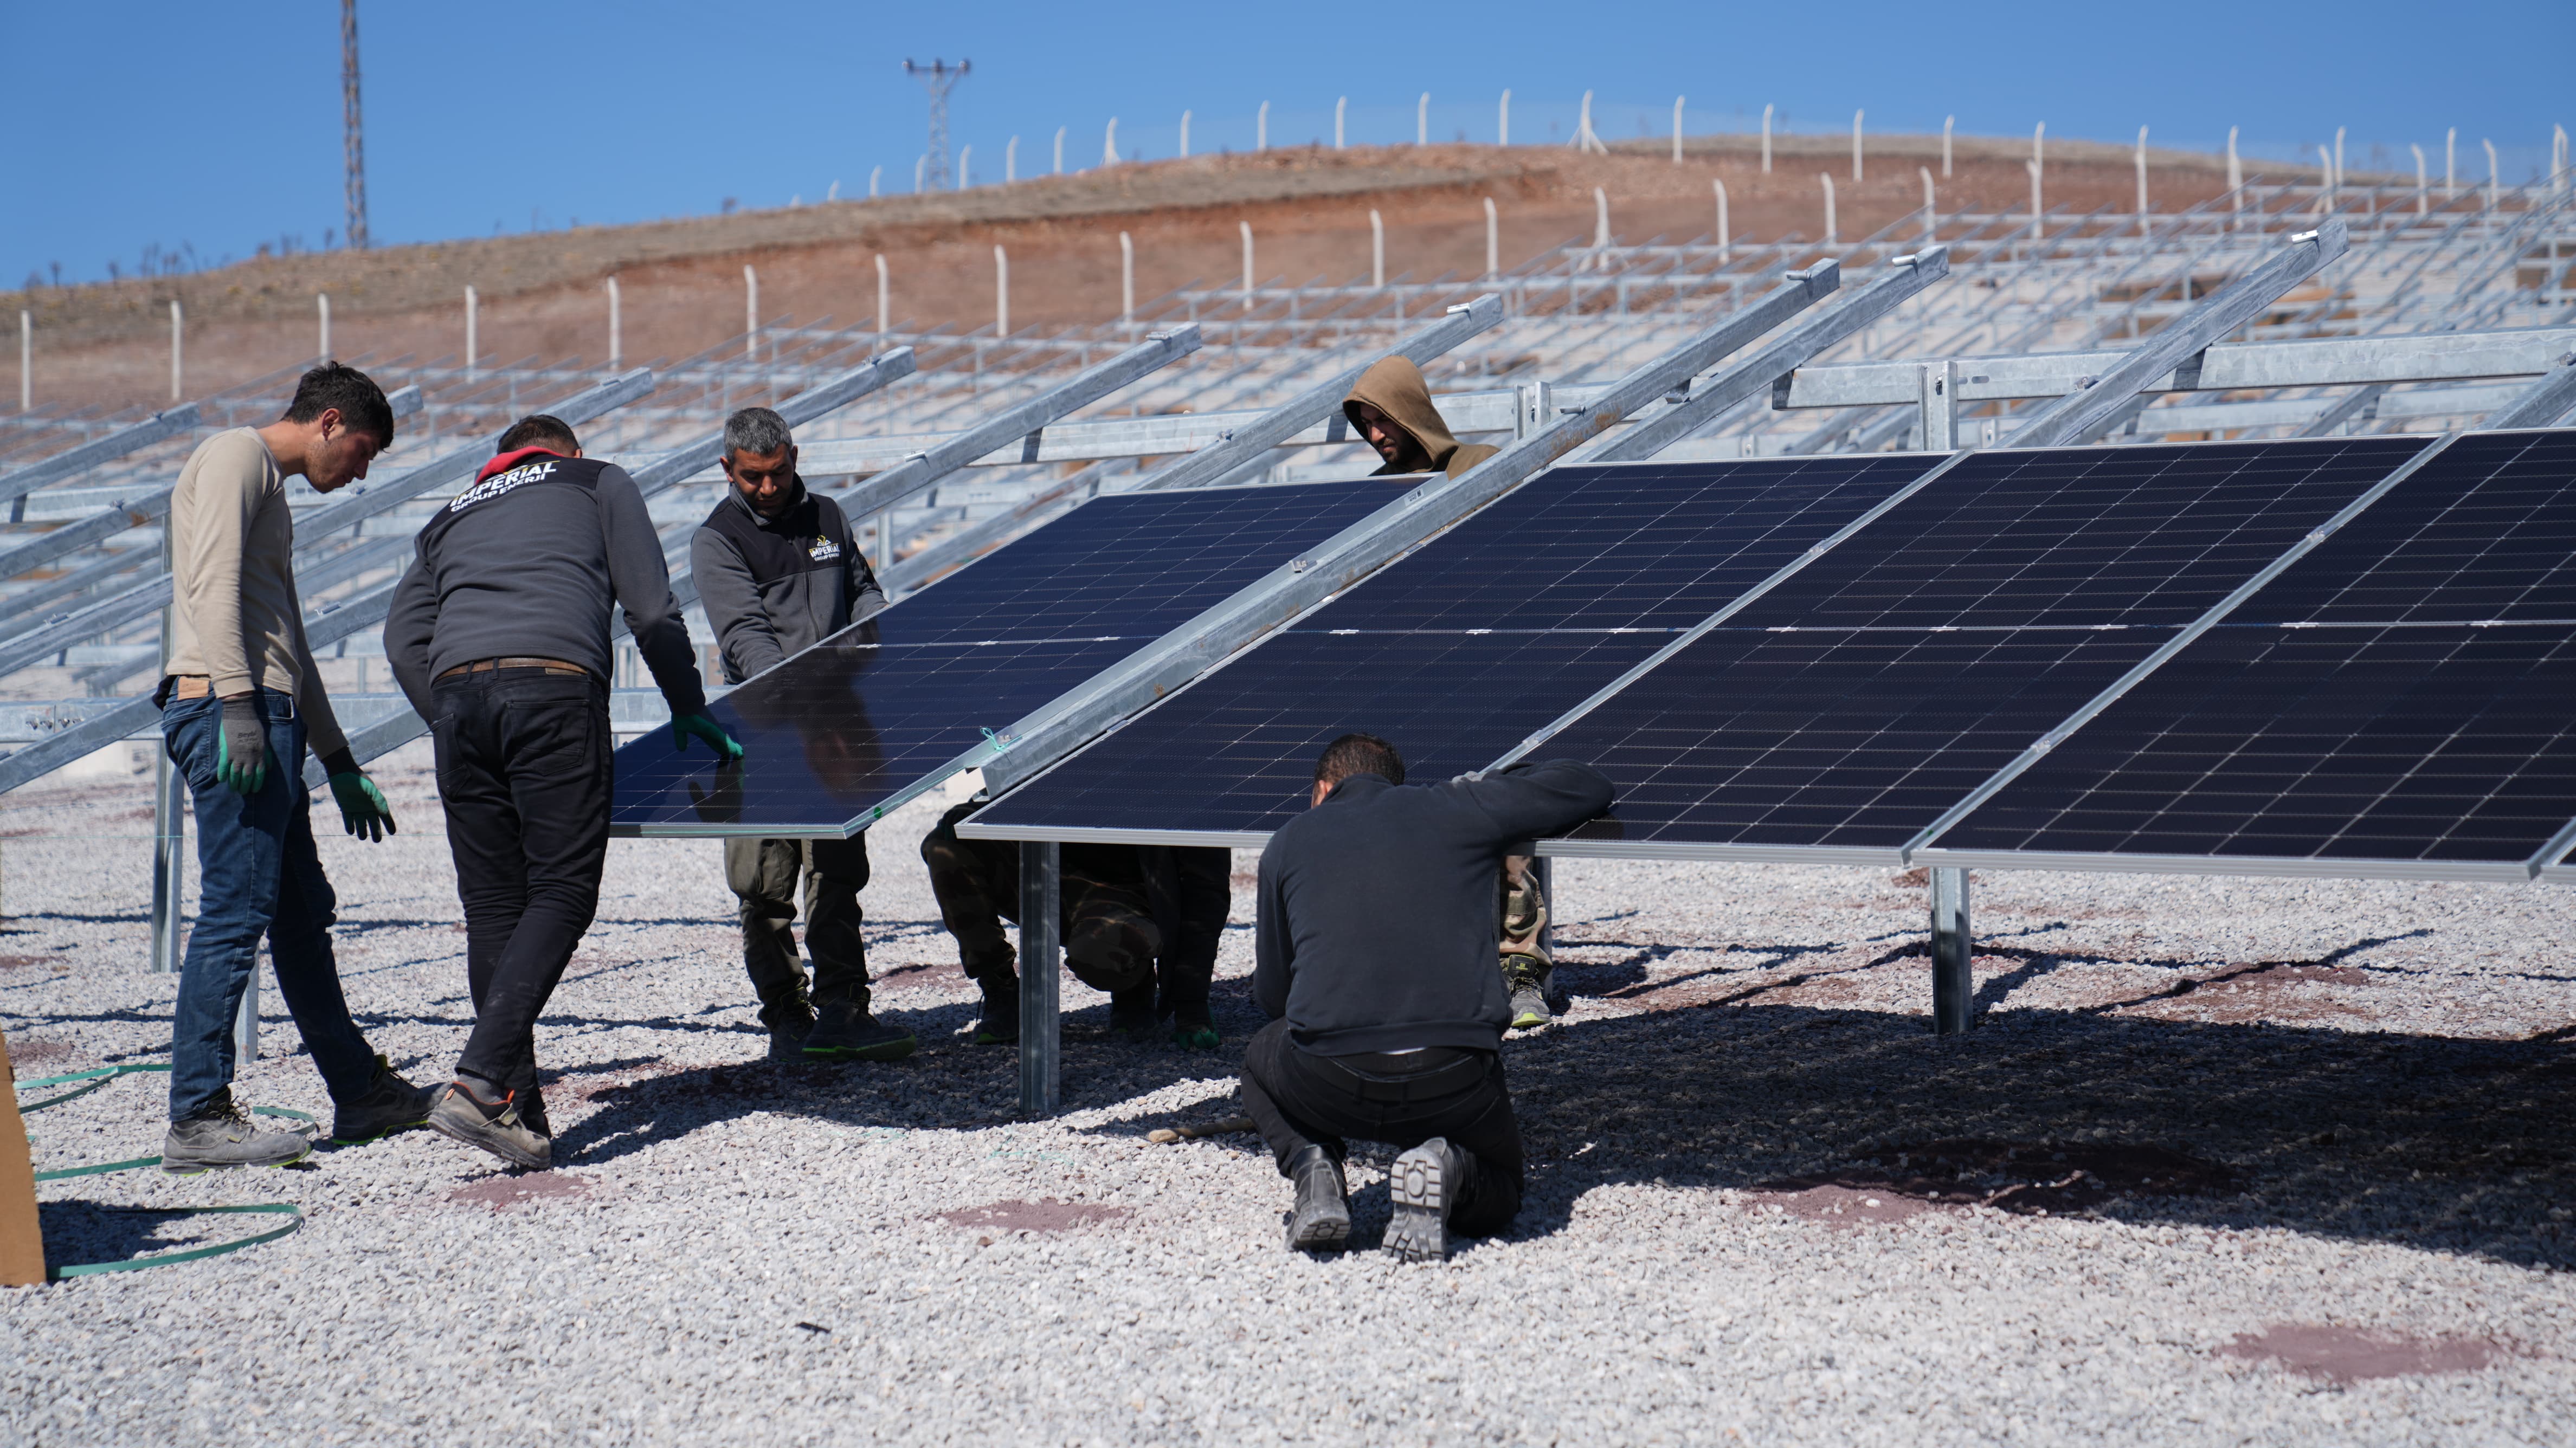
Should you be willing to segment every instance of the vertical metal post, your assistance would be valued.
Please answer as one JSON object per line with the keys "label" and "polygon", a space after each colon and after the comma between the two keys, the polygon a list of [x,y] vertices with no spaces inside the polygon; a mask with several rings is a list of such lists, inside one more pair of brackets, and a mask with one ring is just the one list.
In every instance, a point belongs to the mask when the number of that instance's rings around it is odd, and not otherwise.
{"label": "vertical metal post", "polygon": [[746,359],[757,360],[760,324],[759,312],[758,282],[755,268],[747,263],[742,269],[746,288]]}
{"label": "vertical metal post", "polygon": [[1485,219],[1486,259],[1485,275],[1489,278],[1499,275],[1498,213],[1494,200],[1489,196],[1483,199]]}
{"label": "vertical metal post", "polygon": [[259,969],[256,957],[241,996],[234,1026],[235,1066],[257,1060],[259,1055]]}
{"label": "vertical metal post", "polygon": [[[22,309],[20,316],[20,409],[23,414],[32,410],[32,316],[30,311]],[[1490,213],[1490,199],[1487,204]]]}
{"label": "vertical metal post", "polygon": [[[174,768],[165,748],[156,752],[154,797],[155,825],[151,952],[151,971],[172,975],[179,972],[186,817],[184,806],[185,779]],[[160,642],[165,671],[175,642],[175,600],[162,611]],[[171,529],[164,518],[161,562],[166,573],[174,557]]]}
{"label": "vertical metal post", "polygon": [[1369,213],[1372,235],[1372,287],[1382,289],[1385,285],[1385,236],[1382,217],[1379,211],[1373,208]]}
{"label": "vertical metal post", "polygon": [[875,263],[877,282],[877,307],[876,326],[880,350],[884,347],[890,328],[888,313],[890,302],[889,272],[886,259],[882,253],[875,255]]}
{"label": "vertical metal post", "polygon": [[478,335],[479,315],[478,299],[475,287],[467,286],[464,290],[465,318],[465,344],[464,367],[469,376],[473,374],[477,365],[479,339]]}
{"label": "vertical metal post", "polygon": [[1729,198],[1723,179],[1713,178],[1716,212],[1716,237],[1720,262],[1731,261],[1731,222],[1729,214]]}
{"label": "vertical metal post", "polygon": [[1934,868],[1929,871],[1930,879],[1934,1014],[1936,1035],[1964,1034],[1972,1025],[1973,981],[1970,962],[1972,942],[1968,872],[1963,868]]}
{"label": "vertical metal post", "polygon": [[613,372],[619,370],[622,353],[622,298],[618,278],[611,276],[606,282],[609,310],[608,368]]}
{"label": "vertical metal post", "polygon": [[1134,250],[1130,234],[1122,230],[1120,237],[1122,260],[1122,297],[1121,320],[1123,324],[1132,324],[1135,305],[1135,283]]}
{"label": "vertical metal post", "polygon": [[180,300],[172,299],[169,303],[170,331],[170,363],[171,399],[174,404],[183,399],[183,310]]}
{"label": "vertical metal post", "polygon": [[996,277],[996,337],[1006,337],[1010,331],[1009,312],[1009,267],[1005,248],[997,244],[993,249]]}
{"label": "vertical metal post", "polygon": [[1919,431],[1923,451],[1948,452],[1958,448],[1956,395],[1958,362],[1946,359],[1923,365],[1920,370]]}
{"label": "vertical metal post", "polygon": [[1772,123],[1775,106],[1767,103],[1763,109],[1761,128],[1761,171],[1768,175],[1773,170]]}
{"label": "vertical metal post", "polygon": [[317,293],[318,325],[318,340],[317,365],[328,364],[332,356],[330,338],[331,323],[330,304],[326,293]]}
{"label": "vertical metal post", "polygon": [[1021,1110],[1030,1115],[1051,1114],[1059,1108],[1062,1096],[1060,1058],[1060,845],[1051,841],[1025,841],[1021,843],[1019,944],[1020,992],[1019,1077]]}

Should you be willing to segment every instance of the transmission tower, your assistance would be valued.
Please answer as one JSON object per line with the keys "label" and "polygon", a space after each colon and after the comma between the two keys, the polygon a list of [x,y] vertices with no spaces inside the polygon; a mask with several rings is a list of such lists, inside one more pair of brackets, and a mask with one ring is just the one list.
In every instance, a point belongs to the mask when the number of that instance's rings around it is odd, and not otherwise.
{"label": "transmission tower", "polygon": [[962,59],[958,66],[951,68],[937,58],[931,67],[921,67],[908,58],[904,63],[906,72],[922,82],[929,94],[928,144],[924,183],[927,190],[938,191],[952,189],[947,136],[948,93],[970,72],[971,61]]}
{"label": "transmission tower", "polygon": [[343,55],[346,227],[347,245],[352,249],[366,249],[369,244],[363,156],[356,0],[342,0],[341,24]]}

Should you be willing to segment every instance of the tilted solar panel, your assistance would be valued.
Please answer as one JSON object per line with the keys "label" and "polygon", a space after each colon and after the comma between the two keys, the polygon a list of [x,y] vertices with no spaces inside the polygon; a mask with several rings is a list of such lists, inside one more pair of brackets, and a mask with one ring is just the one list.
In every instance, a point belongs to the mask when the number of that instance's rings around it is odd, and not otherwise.
{"label": "tilted solar panel", "polygon": [[1582,852],[1883,862],[2040,737],[2427,445],[2425,438],[2349,438],[2238,444],[1990,452],[1971,456],[1736,617],[1687,646],[1547,741],[1537,753],[1591,760],[1621,787],[1613,818],[1576,831]]}
{"label": "tilted solar panel", "polygon": [[2457,440],[1918,854],[1920,860],[2314,873],[2525,878],[2563,851],[2576,807],[2576,431],[2473,434]]}
{"label": "tilted solar panel", "polygon": [[1240,656],[978,816],[977,825],[1004,824],[1054,838],[1258,837],[1303,807],[1314,758],[1328,740],[1354,729],[1394,740],[1415,777],[1440,778],[1485,766],[1542,725],[1923,476],[1943,458],[1911,454],[1556,468]]}
{"label": "tilted solar panel", "polygon": [[612,826],[619,834],[837,835],[897,791],[970,748],[984,729],[1001,729],[1395,498],[1400,491],[1379,480],[1284,487],[1178,490],[1104,498],[1084,506],[731,691],[710,709],[747,747],[743,765],[718,771],[704,752],[678,753],[667,726],[618,750]]}

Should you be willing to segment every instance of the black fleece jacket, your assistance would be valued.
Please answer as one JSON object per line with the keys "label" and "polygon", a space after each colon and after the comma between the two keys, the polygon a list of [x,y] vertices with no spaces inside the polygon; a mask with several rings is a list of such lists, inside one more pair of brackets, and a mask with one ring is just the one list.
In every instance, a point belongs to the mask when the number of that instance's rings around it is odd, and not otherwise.
{"label": "black fleece jacket", "polygon": [[1267,1013],[1288,1020],[1292,1042],[1314,1054],[1330,1056],[1436,1047],[1497,1050],[1511,1014],[1498,965],[1497,869],[1509,845],[1562,831],[1601,812],[1612,800],[1614,786],[1598,769],[1573,761],[1554,761],[1427,786],[1397,786],[1374,773],[1348,777],[1321,803],[1274,833],[1259,863],[1254,996]]}

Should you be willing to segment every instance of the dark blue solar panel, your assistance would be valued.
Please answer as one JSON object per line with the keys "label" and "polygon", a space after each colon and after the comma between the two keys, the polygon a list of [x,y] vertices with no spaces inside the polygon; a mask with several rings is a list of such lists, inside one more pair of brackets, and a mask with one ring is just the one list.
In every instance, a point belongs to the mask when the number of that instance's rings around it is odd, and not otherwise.
{"label": "dark blue solar panel", "polygon": [[2447,448],[1936,842],[1940,849],[2519,864],[2576,815],[2576,654],[2576,432],[2473,434]]}
{"label": "dark blue solar panel", "polygon": [[1437,779],[1488,765],[1519,741],[1930,470],[1938,457],[1899,455],[1557,469],[1535,480],[980,815],[981,823],[1232,833],[1269,831],[1303,805],[1315,756],[1334,736],[1358,729],[1396,742],[1414,776]]}
{"label": "dark blue solar panel", "polygon": [[1896,849],[2077,708],[2425,446],[2425,439],[2364,438],[2273,443],[1984,453],[1971,458],[1548,742],[1541,753],[1594,761],[1621,786],[1615,821],[1583,832],[1631,840],[1760,848]]}
{"label": "dark blue solar panel", "polygon": [[1000,730],[1401,495],[1383,482],[1356,482],[1295,487],[1179,491],[1110,497],[1086,505],[731,692],[710,709],[747,747],[744,766],[718,772],[704,752],[678,753],[666,726],[618,751],[614,828],[803,832],[837,828],[971,747],[986,729]]}

